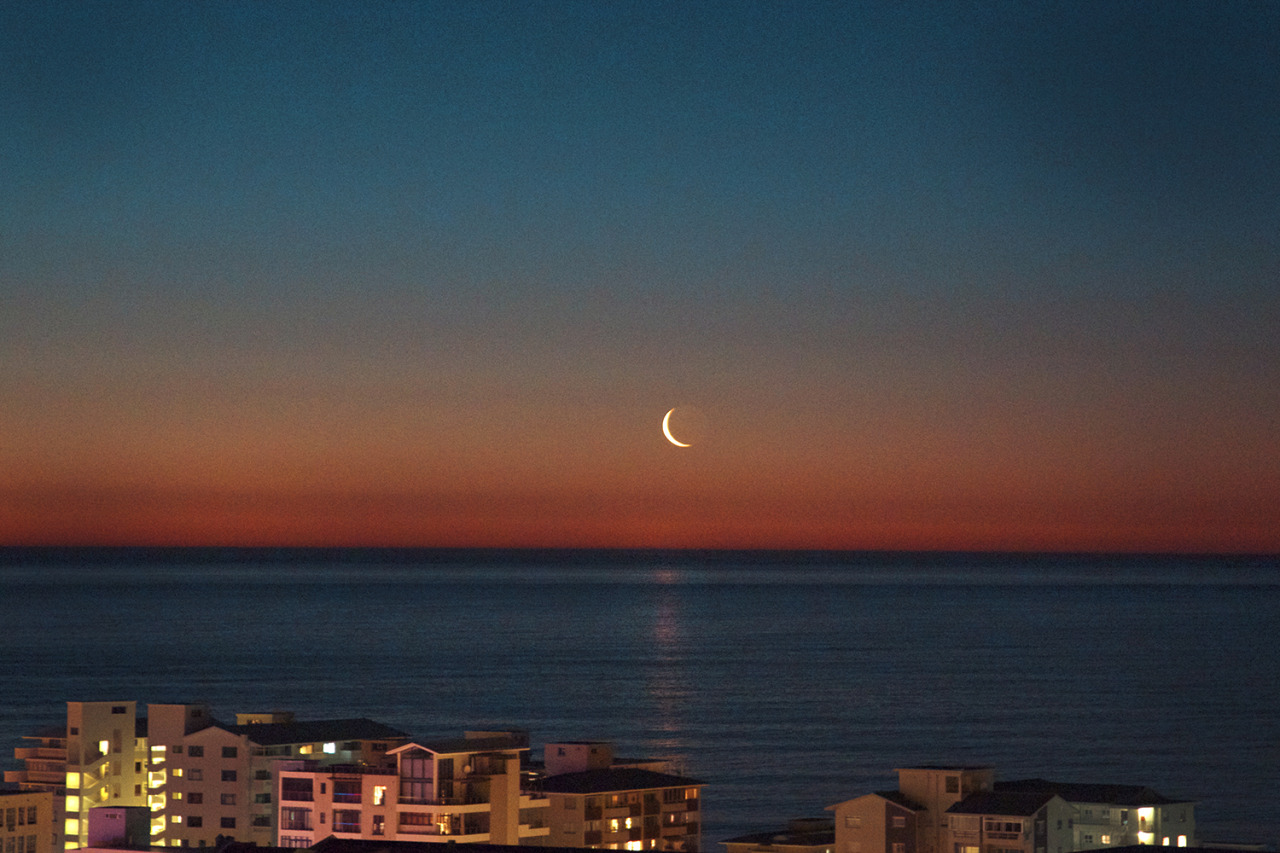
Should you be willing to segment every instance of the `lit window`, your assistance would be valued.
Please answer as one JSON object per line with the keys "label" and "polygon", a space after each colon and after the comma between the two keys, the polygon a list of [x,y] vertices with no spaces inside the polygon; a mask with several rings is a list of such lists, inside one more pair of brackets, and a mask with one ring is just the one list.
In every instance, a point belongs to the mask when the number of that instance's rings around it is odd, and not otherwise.
{"label": "lit window", "polygon": [[99,752],[104,753],[108,753],[110,750],[110,745],[109,741],[104,739],[104,740],[99,741],[98,748],[99,746]]}
{"label": "lit window", "polygon": [[1179,835],[1177,839],[1177,847],[1188,847],[1187,839],[1187,835]]}
{"label": "lit window", "polygon": [[330,742],[323,745],[323,752],[326,754],[336,754],[336,742]]}
{"label": "lit window", "polygon": [[185,774],[182,768],[176,768],[171,771],[175,777],[181,777]]}
{"label": "lit window", "polygon": [[381,805],[384,803],[386,791],[387,790],[386,786],[374,786],[373,791],[373,805]]}
{"label": "lit window", "polygon": [[1101,844],[1111,844],[1111,835],[1101,835]]}
{"label": "lit window", "polygon": [[170,815],[170,823],[175,824],[181,824],[183,819],[182,815]]}
{"label": "lit window", "polygon": [[311,744],[304,744],[299,747],[299,753],[305,755],[311,755],[313,750]]}
{"label": "lit window", "polygon": [[1166,836],[1162,838],[1162,846],[1170,846],[1170,838]]}

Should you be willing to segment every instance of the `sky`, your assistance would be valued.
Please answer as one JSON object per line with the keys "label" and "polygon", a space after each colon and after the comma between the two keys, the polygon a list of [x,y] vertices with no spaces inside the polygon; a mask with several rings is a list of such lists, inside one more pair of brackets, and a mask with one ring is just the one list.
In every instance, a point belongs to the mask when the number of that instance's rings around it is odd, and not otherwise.
{"label": "sky", "polygon": [[16,2],[0,10],[0,544],[327,545],[1280,552],[1280,4],[1258,2],[363,2]]}

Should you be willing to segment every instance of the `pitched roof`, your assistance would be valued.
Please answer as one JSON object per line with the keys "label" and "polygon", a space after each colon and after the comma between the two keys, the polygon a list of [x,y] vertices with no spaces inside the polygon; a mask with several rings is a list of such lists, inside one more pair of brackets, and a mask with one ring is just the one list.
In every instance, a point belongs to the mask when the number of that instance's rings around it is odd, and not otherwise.
{"label": "pitched roof", "polygon": [[967,796],[947,809],[947,813],[960,814],[1026,816],[1033,815],[1056,795],[1052,792],[977,792]]}
{"label": "pitched roof", "polygon": [[514,735],[499,735],[490,737],[459,737],[428,740],[415,740],[388,751],[392,754],[407,751],[415,747],[427,750],[437,754],[454,754],[483,752],[500,750],[527,749],[529,744],[522,738]]}
{"label": "pitched roof", "polygon": [[544,778],[541,785],[544,792],[551,793],[584,794],[624,791],[632,791],[703,785],[701,781],[681,776],[634,768],[606,768],[554,775]]}
{"label": "pitched roof", "polygon": [[913,801],[897,790],[889,790],[885,791],[875,791],[875,795],[879,796],[901,807],[914,811],[927,811],[925,807]]}
{"label": "pitched roof", "polygon": [[390,740],[407,738],[406,733],[366,718],[307,721],[284,723],[263,723],[240,725],[225,725],[219,726],[230,733],[246,736],[252,743],[264,746],[354,740]]}
{"label": "pitched roof", "polygon": [[1077,783],[1064,783],[1035,778],[995,783],[995,790],[1006,792],[1054,792],[1070,803],[1094,803],[1127,806],[1149,806],[1191,802],[1187,800],[1168,799],[1147,786],[1129,785]]}

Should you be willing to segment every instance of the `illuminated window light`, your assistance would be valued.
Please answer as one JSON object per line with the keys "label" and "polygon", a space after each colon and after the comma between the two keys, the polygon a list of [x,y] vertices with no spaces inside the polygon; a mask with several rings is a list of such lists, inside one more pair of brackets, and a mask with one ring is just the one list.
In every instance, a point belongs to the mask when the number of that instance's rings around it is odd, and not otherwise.
{"label": "illuminated window light", "polygon": [[182,768],[175,768],[172,772],[175,777],[181,777],[185,774]]}
{"label": "illuminated window light", "polygon": [[1107,845],[1111,844],[1111,835],[1101,835],[1101,843]]}
{"label": "illuminated window light", "polygon": [[110,745],[109,741],[104,739],[99,741],[98,746],[101,753],[105,754],[110,752]]}
{"label": "illuminated window light", "polygon": [[175,824],[181,824],[183,821],[183,815],[171,815],[170,818],[170,823]]}
{"label": "illuminated window light", "polygon": [[328,742],[323,745],[323,752],[326,754],[336,754],[336,742]]}
{"label": "illuminated window light", "polygon": [[80,810],[80,797],[77,795],[72,795],[68,794],[65,799],[65,807],[66,811],[77,812]]}
{"label": "illuminated window light", "polygon": [[1188,843],[1187,836],[1185,835],[1179,835],[1177,838],[1177,847],[1187,847]]}
{"label": "illuminated window light", "polygon": [[383,805],[385,798],[387,787],[379,785],[381,786],[374,786],[373,791],[373,805]]}
{"label": "illuminated window light", "polygon": [[79,789],[81,786],[81,777],[79,772],[69,771],[66,775],[66,787],[70,789]]}
{"label": "illuminated window light", "polygon": [[79,832],[79,826],[80,822],[78,817],[67,817],[65,821],[65,834],[69,836],[78,836]]}
{"label": "illuminated window light", "polygon": [[299,747],[299,753],[303,755],[308,755],[312,754],[313,750],[312,745],[308,744],[304,744]]}
{"label": "illuminated window light", "polygon": [[1170,837],[1166,836],[1162,840],[1162,846],[1170,846],[1171,841]]}

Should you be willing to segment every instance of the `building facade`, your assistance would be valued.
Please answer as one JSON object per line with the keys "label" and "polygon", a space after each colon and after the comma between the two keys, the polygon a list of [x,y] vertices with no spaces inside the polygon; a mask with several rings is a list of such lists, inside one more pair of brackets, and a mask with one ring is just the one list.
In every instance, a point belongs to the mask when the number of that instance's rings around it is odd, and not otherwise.
{"label": "building facade", "polygon": [[1079,851],[1129,845],[1151,845],[1184,847],[1197,845],[1194,802],[1167,798],[1146,786],[1054,782],[1042,779],[1025,779],[996,783],[996,790],[1004,792],[1050,792],[1058,795],[1072,806],[1070,850]]}
{"label": "building facade", "polygon": [[50,726],[23,738],[27,745],[15,748],[15,758],[24,764],[23,769],[4,771],[4,782],[22,791],[45,792],[50,794],[52,802],[53,849],[61,851],[64,847],[63,832],[65,812],[67,749],[66,726]]}
{"label": "building facade", "polygon": [[1068,853],[1071,836],[1070,827],[1072,808],[1060,797],[1052,793],[1006,793],[986,791],[969,795],[948,809],[942,834],[944,847],[950,853]]}
{"label": "building facade", "polygon": [[522,788],[522,768],[528,753],[528,736],[520,733],[472,732],[461,738],[407,743],[390,750],[381,765],[336,765],[321,767],[310,761],[291,761],[280,766],[277,782],[278,844],[285,847],[308,847],[327,837],[394,841],[484,843],[511,845],[536,843],[548,834],[546,796]]}
{"label": "building facade", "polygon": [[548,843],[555,846],[626,850],[698,851],[701,846],[700,804],[702,783],[691,778],[631,767],[610,767],[558,774],[544,778],[541,785],[550,802]]}
{"label": "building facade", "polygon": [[5,853],[54,853],[56,842],[60,841],[61,835],[55,832],[54,813],[55,796],[52,792],[17,788],[0,788],[0,852]]}

